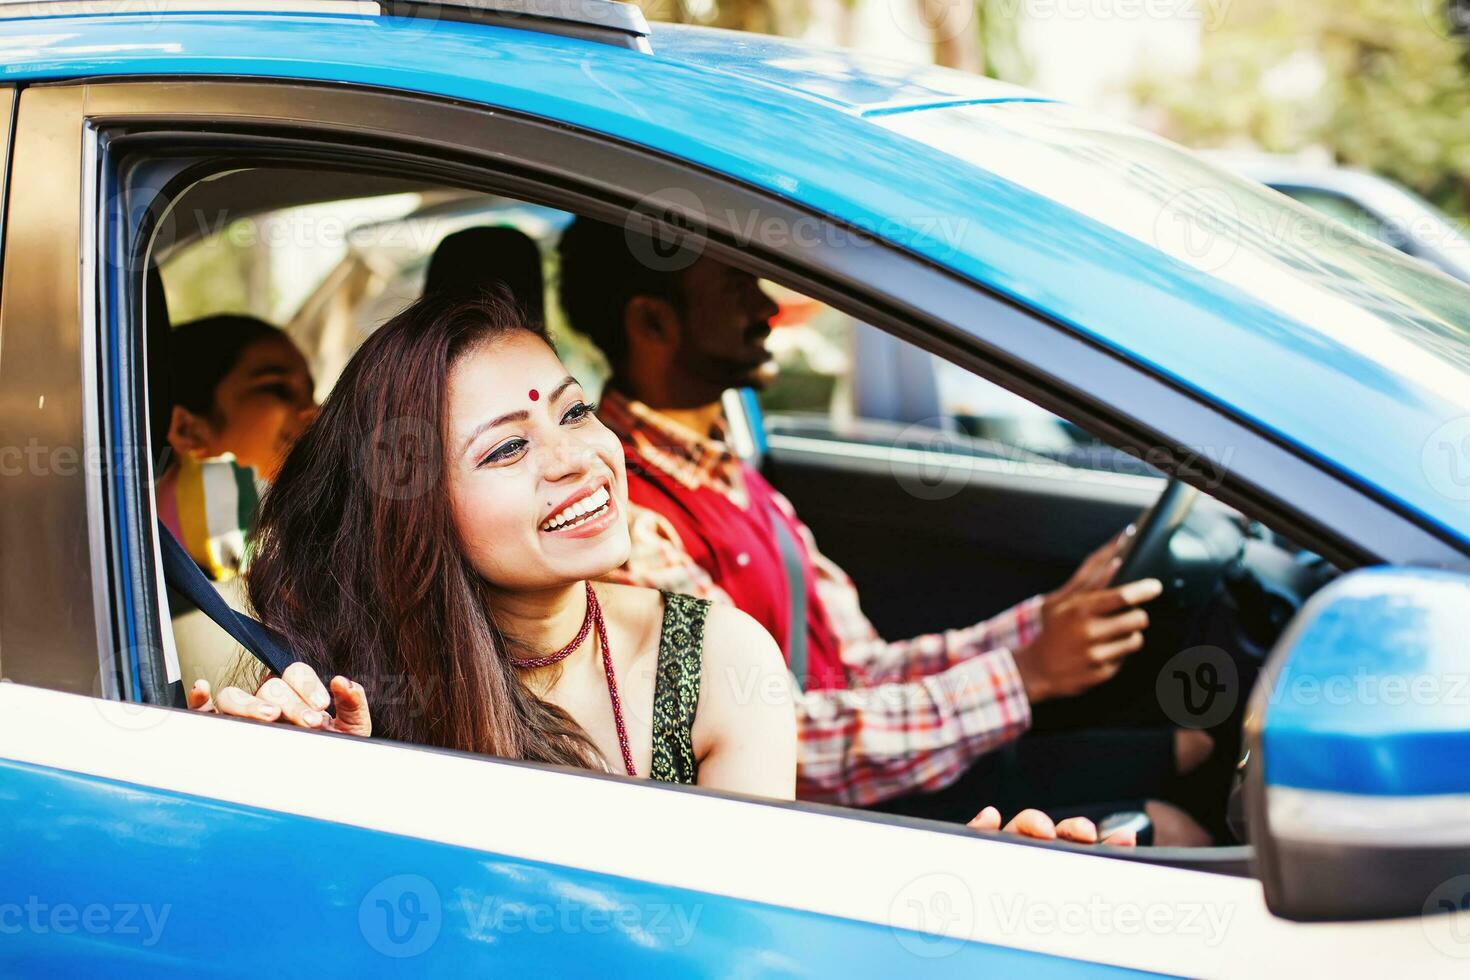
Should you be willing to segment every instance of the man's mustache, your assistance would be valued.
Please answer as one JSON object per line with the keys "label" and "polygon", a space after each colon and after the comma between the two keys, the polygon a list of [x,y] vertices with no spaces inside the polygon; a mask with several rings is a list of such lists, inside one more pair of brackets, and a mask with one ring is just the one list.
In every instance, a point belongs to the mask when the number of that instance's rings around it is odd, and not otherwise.
{"label": "man's mustache", "polygon": [[756,342],[764,339],[769,336],[773,329],[769,321],[758,321],[747,328],[744,335],[747,342]]}

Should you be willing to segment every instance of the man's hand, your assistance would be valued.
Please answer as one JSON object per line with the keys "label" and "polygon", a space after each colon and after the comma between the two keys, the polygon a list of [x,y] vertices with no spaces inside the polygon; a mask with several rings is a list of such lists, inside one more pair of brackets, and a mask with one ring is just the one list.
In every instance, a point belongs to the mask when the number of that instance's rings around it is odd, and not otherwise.
{"label": "man's hand", "polygon": [[1114,537],[1091,553],[1078,567],[1066,583],[1049,595],[1049,599],[1059,600],[1078,593],[1106,588],[1122,563],[1120,553],[1136,533],[1136,526],[1131,523]]}
{"label": "man's hand", "polygon": [[[1003,828],[1002,832],[1042,840],[1061,840],[1085,844],[1099,844],[1098,832],[1092,821],[1081,817],[1074,817],[1056,823],[1044,812],[1034,809],[1026,809],[1019,813]],[[986,831],[1002,830],[1000,813],[994,806],[987,806],[967,825],[972,829]],[[1104,845],[1131,847],[1136,845],[1136,834],[1130,830],[1118,832],[1101,841]]]}
{"label": "man's hand", "polygon": [[1111,678],[1120,668],[1125,657],[1143,647],[1143,631],[1149,623],[1146,611],[1135,607],[1162,594],[1162,584],[1153,578],[1104,589],[1120,564],[1118,552],[1134,531],[1131,526],[1088,557],[1066,584],[1043,599],[1041,632],[1030,644],[1015,652],[1016,663],[1029,701],[1036,704],[1049,698],[1079,694]]}

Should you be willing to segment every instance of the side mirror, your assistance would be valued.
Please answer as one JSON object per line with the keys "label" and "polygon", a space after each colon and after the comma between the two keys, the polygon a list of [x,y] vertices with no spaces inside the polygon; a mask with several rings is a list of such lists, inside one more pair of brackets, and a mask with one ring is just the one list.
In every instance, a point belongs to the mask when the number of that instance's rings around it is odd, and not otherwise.
{"label": "side mirror", "polygon": [[1246,804],[1258,875],[1272,913],[1293,920],[1375,919],[1470,909],[1470,577],[1447,572],[1381,568],[1348,573],[1311,599],[1278,642],[1252,695],[1245,731],[1248,750]]}

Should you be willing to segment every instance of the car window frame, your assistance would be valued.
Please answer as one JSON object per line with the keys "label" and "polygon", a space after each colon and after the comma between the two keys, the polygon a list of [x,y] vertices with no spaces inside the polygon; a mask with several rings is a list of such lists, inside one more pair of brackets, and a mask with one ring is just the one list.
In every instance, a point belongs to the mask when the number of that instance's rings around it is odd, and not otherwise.
{"label": "car window frame", "polygon": [[[7,507],[0,509],[0,554],[24,567],[25,582],[0,590],[0,645],[5,649],[5,678],[73,692],[126,698],[134,687],[117,669],[119,636],[109,586],[115,570],[109,559],[118,552],[106,514],[104,470],[94,452],[101,441],[100,358],[105,348],[89,335],[82,293],[95,294],[95,266],[80,247],[92,197],[78,183],[83,157],[93,148],[82,118],[83,92],[75,87],[30,86],[10,89],[3,287],[0,291],[0,331],[5,347],[0,362],[0,397],[6,404],[34,406],[34,413],[0,413],[0,437],[6,445],[38,446],[45,458],[7,488]],[[84,546],[57,539],[56,525],[84,528]],[[9,188],[25,186],[26,194],[12,195]]]}

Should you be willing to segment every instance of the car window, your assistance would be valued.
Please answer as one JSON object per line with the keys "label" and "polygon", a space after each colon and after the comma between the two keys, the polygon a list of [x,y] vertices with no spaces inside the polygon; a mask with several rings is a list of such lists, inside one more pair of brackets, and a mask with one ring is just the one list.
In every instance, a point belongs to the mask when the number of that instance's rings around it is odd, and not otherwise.
{"label": "car window", "polygon": [[1404,235],[1357,202],[1343,195],[1321,189],[1284,185],[1276,188],[1286,195],[1319,212],[1345,224],[1359,232],[1401,250],[1410,251],[1409,243]]}
{"label": "car window", "polygon": [[[1333,336],[1382,360],[1406,359],[1438,371],[1435,361],[1464,365],[1465,310],[1456,289],[1442,289],[1438,278],[1425,279],[1420,265],[1325,228],[1271,191],[1216,168],[1176,146],[1138,130],[1097,119],[1066,105],[1010,103],[967,106],[883,117],[879,124],[921,140],[1078,212],[1248,294],[1277,311],[1307,324],[1331,323]],[[1372,283],[1379,291],[1366,301],[1363,284]]]}
{"label": "car window", "polygon": [[774,381],[758,395],[768,435],[807,436],[881,446],[903,445],[1028,462],[1046,461],[1084,469],[1137,474],[1154,472],[1150,467],[1020,396],[969,371],[820,302],[768,282],[763,286],[780,305],[769,344],[780,369]]}
{"label": "car window", "polygon": [[[178,196],[152,251],[164,300],[150,312],[166,314],[169,357],[180,357],[179,329],[237,329],[242,318],[282,329],[307,364],[315,402],[324,402],[353,353],[380,326],[424,292],[429,268],[438,250],[451,235],[494,229],[524,236],[540,256],[540,295],[516,300],[545,311],[550,332],[568,366],[594,395],[607,371],[592,344],[565,327],[559,306],[547,302],[547,286],[554,281],[556,243],[572,214],[483,192],[368,175],[323,175],[322,171],[265,166],[241,169],[191,186]],[[271,476],[240,450],[195,465],[169,446],[157,467],[158,514],[209,577],[226,602],[243,611],[248,605],[241,575],[248,561],[254,518]],[[215,690],[232,683],[254,690],[263,670],[193,604],[175,601],[170,608],[172,635],[184,681],[207,679]]]}

